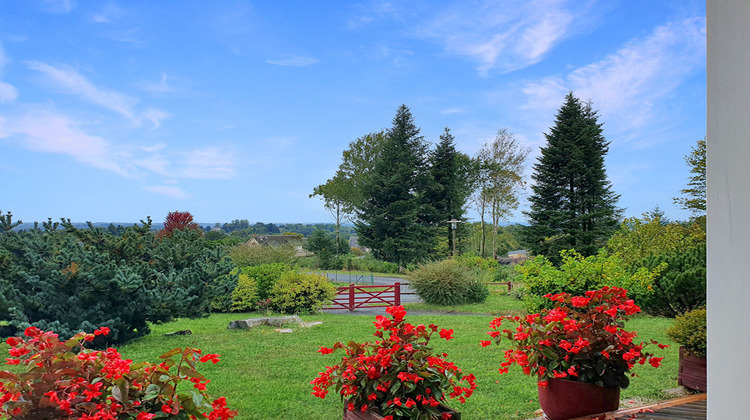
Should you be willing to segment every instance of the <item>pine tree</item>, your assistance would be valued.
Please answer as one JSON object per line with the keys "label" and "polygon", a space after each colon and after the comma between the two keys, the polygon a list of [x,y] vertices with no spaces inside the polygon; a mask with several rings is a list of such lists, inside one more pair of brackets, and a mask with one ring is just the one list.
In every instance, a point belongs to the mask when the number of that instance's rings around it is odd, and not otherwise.
{"label": "pine tree", "polygon": [[[426,218],[426,222],[442,235],[446,235],[449,253],[453,248],[453,234],[447,222],[451,220],[465,221],[464,208],[468,197],[471,191],[471,179],[464,166],[469,162],[469,158],[456,150],[454,143],[454,138],[449,129],[446,127],[435,149],[430,155],[429,183],[425,193],[425,209],[433,211]],[[459,229],[457,233],[466,234],[467,229]]]}
{"label": "pine tree", "polygon": [[697,217],[704,216],[706,211],[706,137],[697,141],[695,146],[691,149],[691,153],[685,156],[685,160],[689,167],[692,175],[687,188],[680,191],[685,197],[674,198],[674,203],[680,205],[683,209],[690,210]]}
{"label": "pine tree", "polygon": [[598,116],[589,103],[583,103],[570,92],[556,117],[555,125],[546,136],[547,142],[534,168],[530,210],[524,213],[529,217],[530,225],[526,230],[526,238],[532,245],[534,254],[544,255],[556,262],[560,261],[559,251],[567,249],[574,249],[586,256],[595,254],[598,248],[602,246],[618,226],[618,219],[622,211],[615,206],[619,197],[611,189],[611,184],[607,179],[604,161],[609,145],[602,134],[602,124],[598,122]]}
{"label": "pine tree", "polygon": [[362,245],[371,248],[377,258],[397,263],[401,266],[423,259],[432,248],[429,232],[424,223],[433,210],[425,208],[423,195],[427,184],[426,165],[427,147],[415,124],[409,108],[402,104],[393,120],[393,125],[388,131],[377,162],[362,188],[364,200],[358,214],[359,218],[355,225]]}

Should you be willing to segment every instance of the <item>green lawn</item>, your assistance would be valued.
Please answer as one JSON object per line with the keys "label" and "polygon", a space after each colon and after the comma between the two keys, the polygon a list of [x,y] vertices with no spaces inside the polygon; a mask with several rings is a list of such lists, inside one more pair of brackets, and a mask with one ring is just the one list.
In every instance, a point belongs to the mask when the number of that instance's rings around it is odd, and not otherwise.
{"label": "green lawn", "polygon": [[[155,361],[160,354],[174,347],[193,346],[222,355],[220,364],[203,364],[200,371],[212,380],[208,390],[213,394],[226,396],[231,407],[239,411],[239,419],[284,419],[329,420],[341,417],[342,404],[337,396],[331,394],[324,400],[312,397],[309,383],[319,371],[339,360],[340,352],[323,356],[316,352],[319,346],[330,346],[336,341],[363,341],[372,339],[374,317],[326,314],[302,317],[307,321],[322,321],[323,325],[307,329],[295,327],[293,334],[279,334],[268,326],[249,331],[226,330],[228,321],[250,317],[257,314],[216,314],[204,319],[178,321],[154,326],[151,334],[119,348],[123,355],[136,361],[147,360]],[[532,417],[538,408],[535,380],[515,370],[501,376],[496,372],[502,355],[499,346],[482,348],[478,342],[487,338],[486,333],[491,316],[469,315],[410,316],[406,319],[415,324],[435,323],[442,328],[454,329],[455,339],[448,341],[437,339],[433,341],[435,351],[449,353],[448,360],[454,362],[467,373],[474,373],[477,378],[477,392],[463,406],[450,400],[448,404],[458,409],[466,419],[523,419]],[[662,390],[676,387],[677,363],[677,347],[673,346],[658,353],[666,357],[660,369],[637,367],[640,378],[634,378],[631,387],[622,393],[623,398],[659,398]],[[639,331],[642,339],[652,338],[671,344],[664,333],[672,320],[643,317],[630,322],[629,327]],[[163,333],[190,328],[194,335],[165,337]]]}

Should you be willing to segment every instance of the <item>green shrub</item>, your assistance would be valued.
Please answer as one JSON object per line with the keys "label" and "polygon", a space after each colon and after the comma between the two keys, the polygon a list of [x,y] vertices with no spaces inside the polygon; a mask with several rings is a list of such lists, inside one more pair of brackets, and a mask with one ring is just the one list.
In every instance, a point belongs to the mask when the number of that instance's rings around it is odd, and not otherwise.
{"label": "green shrub", "polygon": [[279,246],[250,246],[246,244],[242,244],[235,247],[230,250],[230,255],[235,265],[239,267],[254,266],[266,264],[280,263],[289,265],[293,265],[296,259],[295,255],[296,251],[291,245]]}
{"label": "green shrub", "polygon": [[379,260],[378,260],[369,254],[363,257],[351,259],[351,270],[364,271],[382,273],[391,273],[395,274],[399,272],[398,268],[398,264]]}
{"label": "green shrub", "polygon": [[232,301],[230,310],[234,312],[248,312],[254,310],[259,299],[258,296],[258,286],[256,278],[240,273],[237,286],[231,294]]}
{"label": "green shrub", "polygon": [[653,293],[644,297],[644,299],[638,302],[646,312],[655,315],[672,317],[706,305],[706,246],[703,244],[692,248],[682,249],[670,254],[649,257],[634,265],[633,269],[645,267],[651,270],[666,263],[666,267],[655,279],[653,285]]}
{"label": "green shrub", "polygon": [[614,286],[626,289],[628,293],[637,303],[642,301],[651,291],[655,278],[665,266],[661,265],[653,269],[642,267],[634,272],[628,271],[626,266],[617,255],[609,255],[602,249],[598,255],[590,256],[585,258],[573,250],[561,251],[562,262],[558,269],[545,256],[538,256],[522,265],[516,266],[515,270],[521,274],[525,289],[524,298],[528,310],[536,312],[540,309],[551,306],[551,301],[542,297],[549,293],[554,294],[564,292],[577,296],[583,296],[586,291],[600,289],[605,286]]}
{"label": "green shrub", "polygon": [[706,323],[706,309],[695,309],[684,314],[677,316],[674,323],[667,331],[667,335],[672,339],[685,347],[691,353],[697,356],[706,356],[706,340],[707,336]]}
{"label": "green shrub", "polygon": [[480,256],[465,256],[461,255],[454,258],[459,265],[466,268],[473,269],[478,269],[486,271],[490,271],[494,272],[498,267],[498,261],[490,258],[483,258]]}
{"label": "green shrub", "polygon": [[478,277],[476,270],[467,269],[454,260],[443,260],[443,261],[428,263],[409,273],[409,284],[426,303],[441,305],[452,305],[483,302],[489,294],[487,287]]}
{"label": "green shrub", "polygon": [[328,280],[326,276],[288,271],[282,274],[280,279],[272,286],[270,293],[270,298],[274,309],[283,313],[308,314],[317,312],[320,307],[326,303],[334,299],[336,294],[336,289]]}
{"label": "green shrub", "polygon": [[228,276],[234,266],[222,248],[209,248],[201,232],[193,229],[174,230],[171,235],[155,238],[150,219],[141,225],[121,229],[117,237],[100,228],[78,229],[67,220],[60,223],[46,222],[43,229],[34,229],[0,234],[0,296],[0,323],[7,323],[14,329],[23,330],[32,325],[44,330],[54,330],[66,339],[83,330],[93,330],[102,326],[110,328],[110,334],[106,337],[107,345],[121,343],[148,334],[150,323],[167,322],[177,317],[198,317],[208,312],[216,296],[233,290],[232,278]]}
{"label": "green shrub", "polygon": [[292,267],[283,263],[272,263],[253,266],[245,266],[240,269],[240,274],[252,278],[254,278],[257,284],[257,296],[259,300],[267,299],[273,286],[283,274],[292,270]]}

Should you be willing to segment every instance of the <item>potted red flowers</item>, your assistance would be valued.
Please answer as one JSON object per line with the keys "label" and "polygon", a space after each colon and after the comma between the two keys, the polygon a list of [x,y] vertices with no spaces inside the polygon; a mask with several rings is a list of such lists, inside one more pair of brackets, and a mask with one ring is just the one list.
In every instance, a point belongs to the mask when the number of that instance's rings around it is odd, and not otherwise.
{"label": "potted red flowers", "polygon": [[205,387],[210,381],[197,372],[197,362],[219,362],[219,354],[204,354],[196,348],[174,349],[160,356],[160,364],[136,363],[123,358],[114,347],[99,352],[86,349],[84,344],[110,332],[106,326],[98,329],[92,334],[80,333],[62,342],[52,331],[44,332],[35,327],[28,327],[23,337],[11,337],[7,339],[10,356],[5,364],[26,366],[23,372],[0,371],[0,417],[14,419],[125,419],[148,420],[156,418],[227,420],[236,416],[237,412],[227,408],[225,397],[210,399]]}
{"label": "potted red flowers", "polygon": [[[628,298],[626,290],[615,287],[605,287],[599,290],[589,291],[583,296],[572,296],[566,293],[544,296],[552,301],[552,308],[522,317],[496,317],[490,324],[493,330],[488,333],[498,344],[507,339],[512,346],[504,352],[504,359],[499,370],[501,374],[508,372],[509,365],[518,364],[525,374],[537,376],[540,405],[548,418],[552,420],[573,418],[617,409],[619,405],[619,390],[629,386],[630,370],[637,364],[648,363],[654,367],[659,367],[662,359],[643,350],[649,344],[635,341],[637,333],[624,330],[624,322],[629,316],[640,312],[640,308]],[[513,329],[503,328],[503,321],[510,321],[517,325]],[[663,348],[668,347],[651,340],[651,343]],[[491,345],[491,341],[482,341],[483,346]]]}
{"label": "potted red flowers", "polygon": [[435,419],[460,419],[460,414],[442,405],[446,397],[457,398],[462,403],[471,396],[476,386],[474,374],[464,375],[460,369],[446,360],[447,354],[434,355],[428,344],[433,334],[437,331],[441,338],[448,340],[452,339],[453,330],[440,329],[433,324],[426,327],[422,325],[414,326],[404,321],[406,312],[402,306],[386,308],[390,318],[380,315],[376,316],[375,342],[356,343],[352,341],[345,345],[339,341],[330,348],[320,347],[319,352],[325,355],[342,348],[345,352],[340,363],[329,367],[311,382],[314,396],[325,398],[329,387],[334,387],[345,403],[344,419],[385,419],[389,420],[408,419],[426,420]]}

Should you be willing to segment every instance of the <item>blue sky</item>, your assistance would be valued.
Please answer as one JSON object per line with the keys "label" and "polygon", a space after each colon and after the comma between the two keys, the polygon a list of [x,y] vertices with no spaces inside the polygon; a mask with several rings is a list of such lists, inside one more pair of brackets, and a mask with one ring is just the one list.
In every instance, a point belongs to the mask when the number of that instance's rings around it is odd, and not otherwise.
{"label": "blue sky", "polygon": [[[308,197],[314,187],[332,176],[348,143],[369,132],[388,127],[400,103],[409,106],[427,141],[436,142],[445,125],[451,128],[459,150],[472,155],[502,127],[532,149],[531,167],[567,91],[594,103],[611,146],[606,162],[608,174],[627,216],[637,216],[659,205],[671,218],[686,219],[690,215],[671,204],[690,176],[683,158],[706,131],[705,2],[695,1],[553,1],[549,0],[348,2],[148,1],[3,0],[0,4],[0,208],[27,222],[63,217],[78,221],[135,222],[148,216],[160,222],[170,210],[190,211],[203,224],[242,219],[267,222],[332,222],[320,200]],[[524,221],[519,212],[510,220]]]}

